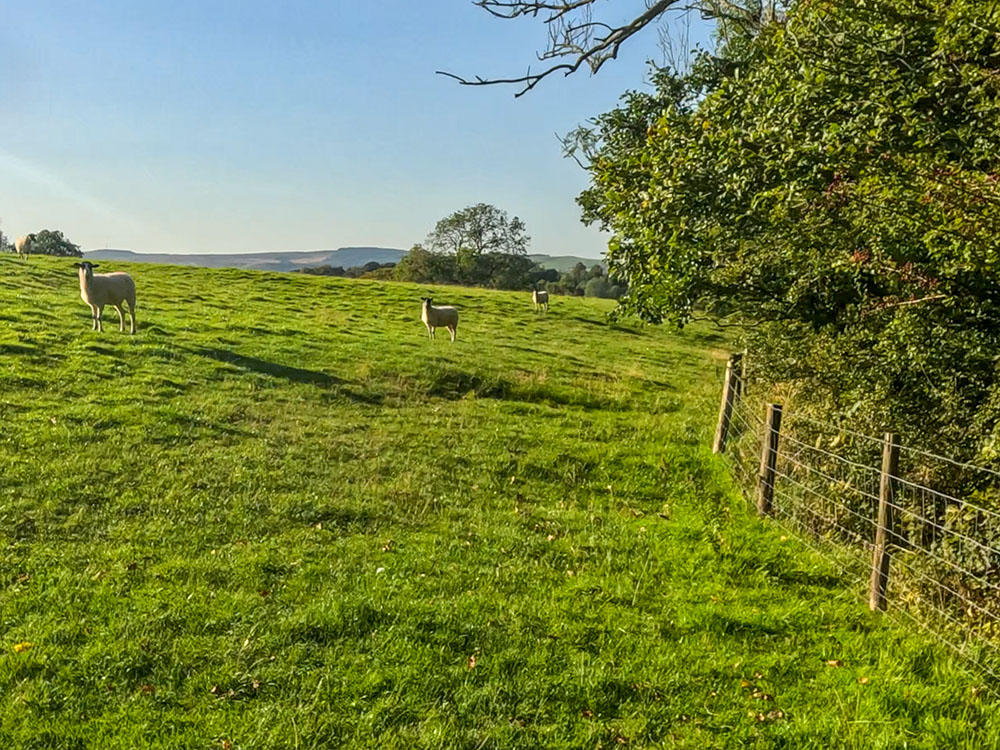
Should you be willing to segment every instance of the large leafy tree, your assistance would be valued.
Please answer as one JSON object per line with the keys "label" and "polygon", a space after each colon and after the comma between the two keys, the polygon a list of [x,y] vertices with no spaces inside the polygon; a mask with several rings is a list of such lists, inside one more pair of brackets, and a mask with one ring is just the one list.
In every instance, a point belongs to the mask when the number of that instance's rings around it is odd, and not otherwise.
{"label": "large leafy tree", "polygon": [[517,217],[510,218],[505,211],[488,204],[480,203],[457,211],[439,221],[423,245],[415,245],[408,255],[396,267],[394,274],[397,279],[421,282],[455,283],[504,289],[529,289],[547,277],[547,272],[526,256],[529,240],[524,223]]}
{"label": "large leafy tree", "polygon": [[34,254],[73,257],[82,257],[82,252],[79,246],[69,241],[60,230],[43,230],[31,235],[30,252]]}
{"label": "large leafy tree", "polygon": [[481,203],[461,209],[438,221],[433,231],[429,234],[425,244],[433,252],[447,252],[472,257],[495,252],[517,255],[525,255],[531,238],[527,235],[524,222],[517,217],[510,218],[505,211],[489,204]]}
{"label": "large leafy tree", "polygon": [[1000,338],[1000,6],[968,0],[813,0],[793,6],[784,22],[770,24],[744,46],[739,73],[719,76],[706,90],[701,81],[662,74],[656,93],[628,95],[620,108],[599,118],[589,151],[592,185],[580,198],[586,218],[613,232],[608,255],[613,273],[630,282],[624,309],[647,319],[684,322],[704,312],[743,323],[758,362],[771,380],[798,384],[800,401],[868,420],[870,429],[897,426],[914,439],[945,441],[970,458],[989,459],[997,454],[1000,390],[995,361]]}

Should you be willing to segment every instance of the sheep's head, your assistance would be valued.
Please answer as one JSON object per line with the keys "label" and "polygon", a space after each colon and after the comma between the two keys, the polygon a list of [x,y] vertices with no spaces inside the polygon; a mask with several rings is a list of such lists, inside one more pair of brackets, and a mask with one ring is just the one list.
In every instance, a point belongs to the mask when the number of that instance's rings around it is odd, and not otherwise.
{"label": "sheep's head", "polygon": [[78,273],[82,276],[90,279],[93,275],[93,269],[98,265],[87,261],[81,262],[73,264],[79,269]]}
{"label": "sheep's head", "polygon": [[430,297],[423,297],[421,298],[422,302],[422,306],[426,308],[426,307],[430,307],[432,303],[432,298]]}

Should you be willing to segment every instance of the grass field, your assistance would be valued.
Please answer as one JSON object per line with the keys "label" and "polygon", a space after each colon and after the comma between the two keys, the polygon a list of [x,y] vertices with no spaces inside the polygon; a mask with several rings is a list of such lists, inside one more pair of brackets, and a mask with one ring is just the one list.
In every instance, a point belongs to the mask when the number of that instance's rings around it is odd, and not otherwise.
{"label": "grass field", "polygon": [[708,331],[606,326],[604,301],[555,298],[548,316],[534,315],[528,295],[452,288],[433,288],[434,299],[460,307],[459,341],[428,341],[418,315],[422,286],[229,271],[136,265],[139,333],[119,335],[113,310],[102,335],[92,332],[70,259],[0,260],[0,748],[942,748],[993,748],[1000,742],[999,705],[938,646],[870,614],[821,561],[776,528],[752,518],[708,449],[724,342]]}

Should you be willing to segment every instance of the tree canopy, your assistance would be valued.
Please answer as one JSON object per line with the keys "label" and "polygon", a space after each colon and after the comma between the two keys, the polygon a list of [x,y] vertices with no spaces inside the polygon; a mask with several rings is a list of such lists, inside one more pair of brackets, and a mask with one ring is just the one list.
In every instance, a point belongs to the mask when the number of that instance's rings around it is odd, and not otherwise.
{"label": "tree canopy", "polygon": [[32,234],[28,252],[34,254],[73,257],[82,257],[83,254],[79,246],[69,241],[60,230],[44,230]]}
{"label": "tree canopy", "polygon": [[587,145],[592,186],[579,198],[586,219],[612,232],[608,255],[612,273],[630,283],[623,310],[648,320],[685,322],[702,313],[741,322],[755,356],[773,380],[793,383],[815,406],[865,419],[873,431],[895,425],[952,442],[972,458],[1000,457],[1000,384],[994,363],[1000,346],[1000,134],[1000,8],[970,0],[803,0],[738,50],[736,67],[713,79],[703,64],[686,77],[659,70],[654,93],[629,93],[619,108],[597,118]]}
{"label": "tree canopy", "polygon": [[496,252],[518,255],[526,254],[530,240],[523,222],[517,217],[509,218],[506,211],[489,204],[479,203],[454,212],[439,221],[426,240],[426,246],[434,252],[465,253],[476,256],[486,253]]}

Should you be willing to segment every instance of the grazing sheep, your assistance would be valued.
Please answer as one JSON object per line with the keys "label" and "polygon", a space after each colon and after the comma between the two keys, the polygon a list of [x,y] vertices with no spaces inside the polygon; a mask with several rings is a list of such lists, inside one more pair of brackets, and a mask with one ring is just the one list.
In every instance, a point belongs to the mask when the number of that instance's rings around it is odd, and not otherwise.
{"label": "grazing sheep", "polygon": [[93,269],[98,265],[86,261],[74,264],[79,270],[81,298],[91,307],[93,318],[93,330],[102,331],[102,318],[104,305],[111,304],[119,314],[120,331],[124,333],[124,318],[121,304],[128,301],[130,320],[130,333],[135,334],[136,289],[134,281],[127,273],[121,272],[94,274]]}
{"label": "grazing sheep", "polygon": [[15,241],[15,249],[19,257],[26,260],[27,255],[30,251],[31,244],[34,238],[34,233],[17,238]]}
{"label": "grazing sheep", "polygon": [[451,306],[442,306],[436,307],[432,305],[432,298],[426,297],[422,298],[422,313],[421,318],[427,328],[430,338],[434,338],[435,327],[445,327],[449,330],[451,341],[455,341],[459,316],[457,310]]}
{"label": "grazing sheep", "polygon": [[549,295],[547,291],[541,290],[533,290],[532,297],[536,313],[541,307],[546,313],[548,310],[548,305]]}

